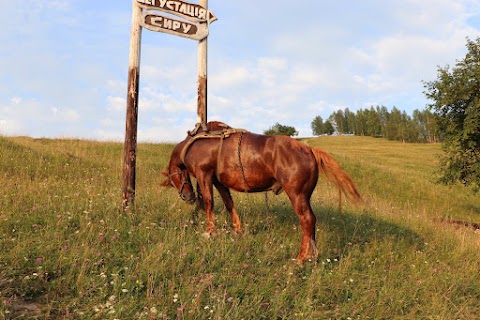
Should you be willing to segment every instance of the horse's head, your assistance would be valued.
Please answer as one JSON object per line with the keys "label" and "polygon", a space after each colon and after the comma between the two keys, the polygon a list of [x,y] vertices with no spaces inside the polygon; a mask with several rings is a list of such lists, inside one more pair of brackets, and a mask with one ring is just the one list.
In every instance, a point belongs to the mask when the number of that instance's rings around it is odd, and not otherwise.
{"label": "horse's head", "polygon": [[188,203],[193,204],[196,200],[196,196],[190,178],[190,176],[186,168],[181,168],[175,167],[174,169],[170,168],[163,171],[162,173],[167,179],[161,184],[166,187],[172,186],[178,190],[180,198]]}

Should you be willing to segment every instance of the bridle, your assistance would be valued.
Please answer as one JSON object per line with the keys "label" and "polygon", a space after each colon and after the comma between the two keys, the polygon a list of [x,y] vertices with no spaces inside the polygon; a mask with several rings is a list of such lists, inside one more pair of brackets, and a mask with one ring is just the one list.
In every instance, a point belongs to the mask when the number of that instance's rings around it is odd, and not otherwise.
{"label": "bridle", "polygon": [[174,183],[172,177],[176,175],[180,175],[182,178],[181,183],[182,181],[182,184],[179,190],[179,195],[181,198],[181,199],[185,201],[186,199],[185,195],[182,192],[184,188],[186,185],[190,185],[191,187],[191,183],[188,180],[186,176],[183,172],[182,170],[177,170],[170,174],[169,172],[168,176],[169,180],[173,187],[176,188],[177,188]]}

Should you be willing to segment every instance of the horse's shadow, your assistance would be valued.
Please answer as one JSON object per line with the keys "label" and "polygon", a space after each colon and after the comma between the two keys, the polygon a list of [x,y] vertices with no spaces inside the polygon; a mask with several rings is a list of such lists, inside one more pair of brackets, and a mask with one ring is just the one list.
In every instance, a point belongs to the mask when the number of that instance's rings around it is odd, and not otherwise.
{"label": "horse's shadow", "polygon": [[[401,242],[405,245],[416,250],[420,250],[424,247],[425,243],[424,239],[417,233],[407,227],[386,220],[368,211],[347,211],[339,212],[338,209],[326,206],[313,206],[313,210],[317,218],[316,228],[317,230],[317,245],[322,256],[333,257],[340,258],[349,252],[350,248],[361,246],[367,246],[375,242],[388,242],[396,243]],[[274,219],[279,224],[297,226],[300,228],[299,221],[292,209],[280,203],[270,205],[270,211],[265,210],[266,219]],[[259,227],[257,232],[272,232]]]}
{"label": "horse's shadow", "polygon": [[[419,234],[405,226],[387,220],[367,209],[351,209],[340,212],[337,208],[331,206],[312,203],[312,207],[317,219],[316,225],[317,233],[317,247],[321,256],[340,258],[348,253],[351,248],[367,246],[375,242],[390,242],[394,245],[400,242],[407,247],[420,251],[425,246],[425,241]],[[237,208],[247,233],[253,236],[260,236],[265,233],[272,234],[274,226],[283,226],[288,228],[295,227],[301,230],[299,220],[287,198],[277,198],[272,201],[267,201],[264,208],[260,205],[263,201],[257,198],[249,205],[243,204]],[[198,228],[202,227],[198,222],[204,219],[204,211],[197,206],[192,212],[192,218]],[[218,216],[229,215],[221,201],[216,201],[215,210]],[[223,228],[229,229],[228,225],[223,225]],[[230,220],[225,216],[222,220]]]}
{"label": "horse's shadow", "polygon": [[480,214],[480,206],[471,204],[466,204],[468,205],[464,205],[464,208],[467,210],[472,212],[476,214]]}

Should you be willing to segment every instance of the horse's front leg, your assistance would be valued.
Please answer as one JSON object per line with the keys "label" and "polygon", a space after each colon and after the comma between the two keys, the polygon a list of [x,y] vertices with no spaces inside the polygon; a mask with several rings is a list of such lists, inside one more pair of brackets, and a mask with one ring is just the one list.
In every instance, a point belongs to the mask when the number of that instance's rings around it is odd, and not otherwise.
{"label": "horse's front leg", "polygon": [[205,212],[205,207],[203,199],[203,195],[201,191],[200,186],[197,180],[196,190],[197,188],[197,209],[204,210]]}
{"label": "horse's front leg", "polygon": [[212,235],[215,231],[215,217],[213,211],[214,202],[213,197],[213,188],[212,175],[203,175],[197,177],[198,186],[201,192],[202,196],[203,207],[206,213],[206,235]]}
{"label": "horse's front leg", "polygon": [[214,183],[214,184],[218,191],[221,196],[224,203],[231,216],[232,223],[233,229],[235,233],[241,233],[242,231],[241,222],[239,218],[236,210],[234,206],[233,200],[231,196],[230,190],[218,181],[215,178]]}

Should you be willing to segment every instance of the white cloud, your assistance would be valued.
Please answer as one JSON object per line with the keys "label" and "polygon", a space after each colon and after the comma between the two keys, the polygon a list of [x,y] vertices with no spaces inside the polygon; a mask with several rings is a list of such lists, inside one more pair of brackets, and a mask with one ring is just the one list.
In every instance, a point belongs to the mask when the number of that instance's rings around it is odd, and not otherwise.
{"label": "white cloud", "polygon": [[127,83],[121,80],[115,79],[108,79],[106,83],[106,87],[112,92],[118,95],[125,95],[126,97],[127,91]]}
{"label": "white cloud", "polygon": [[251,81],[252,75],[249,71],[248,67],[244,66],[224,65],[224,67],[211,75],[210,80],[216,84],[216,89],[232,88],[244,85]]}
{"label": "white cloud", "polygon": [[14,97],[10,99],[11,103],[14,105],[18,105],[22,102],[22,98],[18,97]]}
{"label": "white cloud", "polygon": [[23,127],[18,121],[14,120],[9,120],[1,119],[0,117],[0,135],[8,135],[6,136],[15,135],[20,135],[24,134],[25,131]]}
{"label": "white cloud", "polygon": [[110,112],[118,113],[122,112],[126,112],[126,98],[120,97],[107,96],[107,110]]}
{"label": "white cloud", "polygon": [[156,122],[161,122],[160,125],[153,125],[146,128],[140,128],[138,132],[138,140],[144,142],[178,142],[184,139],[187,135],[187,131],[193,129],[195,126],[196,119],[187,119],[181,120],[177,119],[173,122],[171,118],[169,119],[162,119]]}
{"label": "white cloud", "polygon": [[71,109],[61,109],[54,107],[50,108],[50,109],[52,117],[50,121],[57,122],[77,122],[81,117],[79,113],[75,110]]}
{"label": "white cloud", "polygon": [[159,89],[150,87],[144,87],[142,92],[140,96],[139,108],[144,111],[154,111],[177,112],[195,112],[197,100],[192,94],[181,94],[177,97],[172,94],[167,94],[163,92]]}
{"label": "white cloud", "polygon": [[[317,114],[325,118],[334,110],[347,107],[353,110],[368,107],[373,102],[401,108],[423,108],[425,103],[421,81],[435,78],[437,65],[452,64],[464,55],[466,38],[479,37],[480,2],[471,0],[344,1],[327,1],[307,0],[296,3],[268,0],[260,1],[248,1],[212,3],[211,8],[221,19],[211,26],[209,45],[209,119],[225,121],[231,125],[261,132],[277,122],[296,126],[301,135],[310,135],[309,123]],[[49,0],[32,0],[27,7],[20,1],[0,1],[2,52],[0,63],[0,117],[2,127],[34,136],[82,136],[123,140],[127,84],[127,70],[131,3],[119,2],[113,7],[110,2],[88,2]],[[197,66],[197,42],[145,30],[143,36],[139,110],[139,138],[155,141],[181,140],[196,120]]]}
{"label": "white cloud", "polygon": [[392,11],[392,16],[398,24],[402,26],[402,30],[410,33],[439,36],[455,33],[460,29],[471,29],[467,24],[468,18],[479,14],[480,8],[478,1],[466,0],[425,0],[421,1],[411,0],[407,0],[396,3]]}
{"label": "white cloud", "polygon": [[0,100],[0,119],[5,127],[8,135],[15,135],[19,134],[37,137],[59,136],[64,137],[68,136],[77,137],[89,131],[82,131],[78,130],[78,125],[82,122],[82,117],[78,110],[66,107],[51,107],[44,101],[36,99],[23,98],[19,97],[15,97],[4,103]]}
{"label": "white cloud", "polygon": [[111,130],[101,129],[97,129],[94,133],[95,139],[97,139],[103,141],[114,141],[119,142],[124,140],[125,138],[125,133],[120,130],[114,130],[116,129]]}

